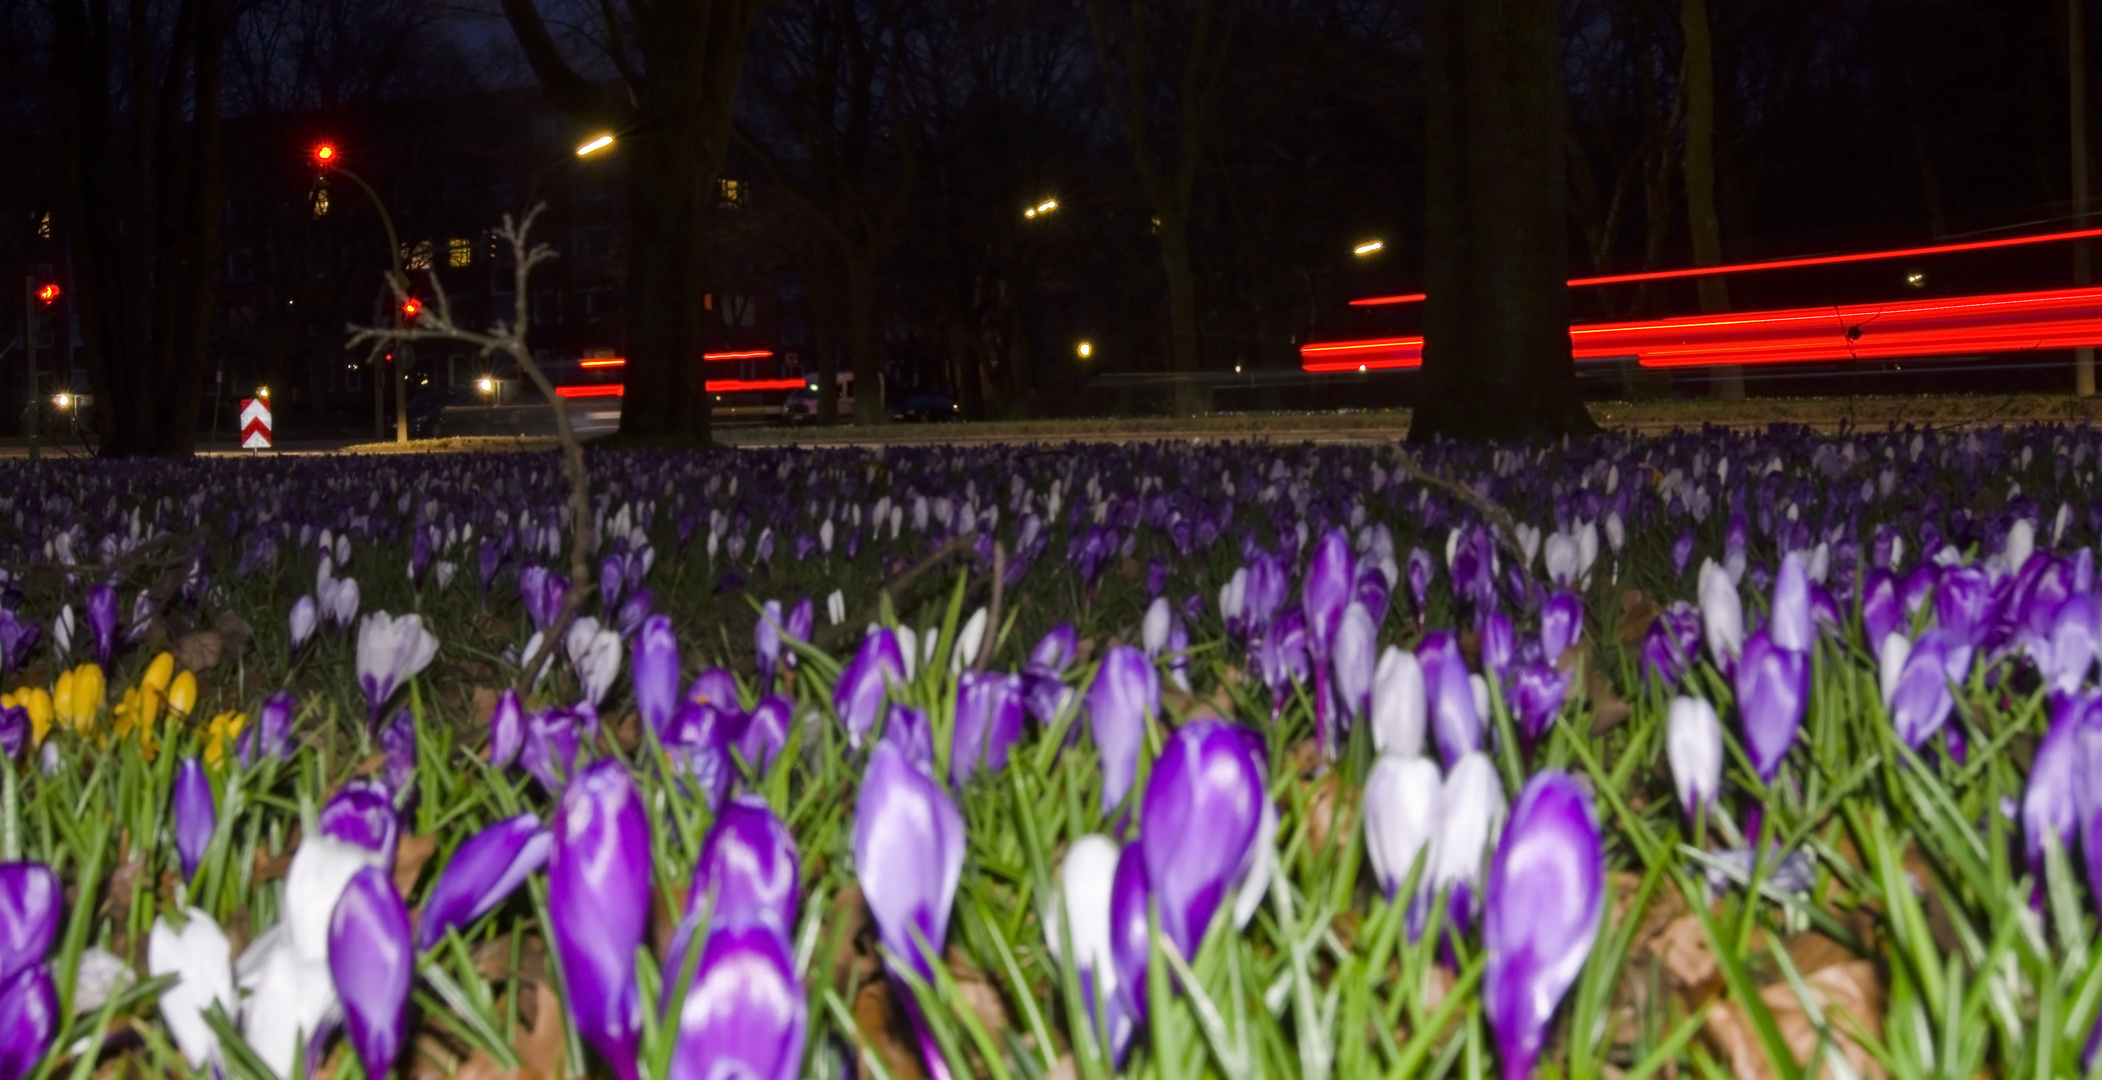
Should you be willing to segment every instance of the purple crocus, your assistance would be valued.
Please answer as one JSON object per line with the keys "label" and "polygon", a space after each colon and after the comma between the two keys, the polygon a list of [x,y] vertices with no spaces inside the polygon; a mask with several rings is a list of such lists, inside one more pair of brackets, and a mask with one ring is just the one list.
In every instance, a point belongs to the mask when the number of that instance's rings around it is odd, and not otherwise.
{"label": "purple crocus", "polygon": [[1515,630],[1509,618],[1499,611],[1487,611],[1478,621],[1478,646],[1483,674],[1493,680],[1501,682],[1514,658],[1517,644]]}
{"label": "purple crocus", "polygon": [[530,566],[519,573],[519,584],[522,600],[536,631],[545,633],[559,617],[569,586],[567,579],[540,566]]}
{"label": "purple crocus", "polygon": [[576,710],[556,707],[533,712],[526,719],[518,760],[520,765],[537,780],[543,789],[551,794],[561,792],[566,781],[575,770],[582,748],[584,719]]}
{"label": "purple crocus", "polygon": [[63,894],[56,876],[45,864],[32,862],[0,863],[0,986],[7,986],[28,969],[42,964],[56,936]]}
{"label": "purple crocus", "polygon": [[[894,977],[907,970],[931,982],[930,956],[940,956],[966,849],[963,818],[942,787],[887,740],[873,748],[857,799],[853,841],[854,862],[860,884],[886,953],[884,960]],[[943,1057],[927,1031],[913,996],[900,994],[916,1030],[929,1074],[936,1080],[951,1080]]]}
{"label": "purple crocus", "polygon": [[1884,570],[1872,570],[1864,577],[1862,587],[1862,620],[1868,646],[1872,649],[1880,648],[1883,641],[1893,633],[1904,633],[1908,621],[1898,594],[1896,578]]}
{"label": "purple crocus", "polygon": [[[1362,721],[1370,708],[1378,657],[1375,623],[1367,609],[1360,603],[1354,602],[1347,607],[1338,629],[1331,656],[1334,689],[1344,716],[1353,722]],[[1333,741],[1322,744],[1332,754],[1336,748]]]}
{"label": "purple crocus", "polygon": [[404,790],[413,779],[418,759],[417,729],[410,710],[401,708],[380,733],[380,746],[385,756],[383,776],[388,787],[395,791]]}
{"label": "purple crocus", "polygon": [[1764,631],[1752,635],[1745,643],[1733,677],[1747,752],[1762,782],[1770,783],[1795,740],[1806,709],[1810,686],[1810,666],[1807,654],[1781,647]]}
{"label": "purple crocus", "polygon": [[1423,616],[1427,605],[1428,591],[1435,569],[1435,560],[1429,552],[1421,548],[1413,548],[1407,559],[1406,574],[1412,596],[1415,602],[1419,619]]}
{"label": "purple crocus", "polygon": [[10,760],[16,758],[29,743],[33,734],[33,725],[26,705],[0,706],[0,753]]}
{"label": "purple crocus", "polygon": [[1776,646],[1794,652],[1808,652],[1814,642],[1815,628],[1811,609],[1810,588],[1803,557],[1798,553],[1790,553],[1784,557],[1775,580],[1768,631]]}
{"label": "purple crocus", "polygon": [[328,966],[342,1007],[350,1041],[369,1077],[388,1076],[403,1044],[405,1007],[415,972],[407,912],[387,870],[370,865],[353,876],[335,906],[328,932]]}
{"label": "purple crocus", "polygon": [[688,778],[692,786],[711,808],[716,807],[728,792],[732,779],[732,764],[728,757],[728,740],[737,715],[707,703],[689,701],[682,702],[664,736],[663,746],[675,774]]}
{"label": "purple crocus", "polygon": [[425,901],[417,930],[417,950],[424,953],[437,945],[451,930],[468,926],[503,902],[526,878],[546,865],[552,846],[552,837],[534,814],[523,814],[493,823],[462,843],[451,857]]}
{"label": "purple crocus", "polygon": [[1654,619],[1644,637],[1641,667],[1646,681],[1668,687],[1675,687],[1697,658],[1701,647],[1703,626],[1700,610],[1682,601],[1670,605]]}
{"label": "purple crocus", "polygon": [[41,637],[42,631],[40,626],[34,622],[21,619],[12,610],[0,606],[0,678],[20,669]]}
{"label": "purple crocus", "polygon": [[1107,815],[1123,802],[1136,778],[1138,760],[1148,718],[1159,714],[1160,687],[1158,672],[1138,649],[1126,645],[1114,647],[1105,655],[1085,698],[1090,717],[1090,730],[1100,754],[1103,773],[1102,812]]}
{"label": "purple crocus", "polygon": [[426,668],[435,657],[439,642],[423,625],[420,615],[410,614],[393,617],[383,610],[366,615],[360,624],[356,652],[356,668],[369,708],[368,720],[376,724],[381,710],[397,689]]}
{"label": "purple crocus", "polygon": [[1565,590],[1551,593],[1542,606],[1540,618],[1540,640],[1543,657],[1551,664],[1557,662],[1566,650],[1576,644],[1582,634],[1584,613],[1581,599],[1574,593]]}
{"label": "purple crocus", "polygon": [[1422,670],[1429,708],[1431,729],[1443,763],[1448,769],[1464,755],[1479,748],[1482,736],[1481,720],[1464,662],[1459,653],[1457,641],[1450,632],[1436,631],[1426,635],[1418,647],[1417,656]]}
{"label": "purple crocus", "polygon": [[174,776],[172,797],[175,841],[184,880],[192,880],[208,849],[216,829],[217,808],[210,781],[200,760],[193,755],[182,759]]}
{"label": "purple crocus", "polygon": [[884,699],[891,684],[905,682],[905,663],[896,635],[888,628],[879,628],[868,635],[852,659],[841,672],[834,693],[835,712],[847,732],[850,746],[858,748],[879,717]]}
{"label": "purple crocus", "polygon": [[642,1026],[642,1005],[635,977],[635,956],[648,931],[652,858],[649,825],[640,794],[620,762],[608,759],[583,769],[565,792],[555,816],[554,839],[548,874],[548,908],[572,1021],[583,1038],[600,1053],[620,1080],[638,1080],[637,1052]]}
{"label": "purple crocus", "polygon": [[506,768],[518,758],[522,750],[526,734],[526,717],[522,702],[514,689],[507,687],[498,697],[489,721],[489,760],[498,769]]}
{"label": "purple crocus", "polygon": [[2027,633],[2026,649],[2049,691],[2058,697],[2073,694],[2081,688],[2096,659],[2098,638],[2102,636],[2102,626],[2094,600],[2086,594],[2075,594],[2058,603],[2050,621],[2047,637]]}
{"label": "purple crocus", "polygon": [[1225,895],[1248,872],[1267,800],[1260,767],[1246,739],[1229,724],[1215,720],[1196,720],[1182,726],[1169,738],[1148,779],[1141,815],[1141,840],[1147,879],[1158,899],[1160,927],[1186,958],[1192,958]]}
{"label": "purple crocus", "polygon": [[1482,934],[1487,963],[1483,986],[1486,1013],[1497,1040],[1506,1080],[1524,1080],[1531,1075],[1555,1008],[1577,977],[1596,939],[1603,902],[1605,869],[1599,829],[1589,797],[1569,775],[1552,770],[1535,775],[1521,791],[1489,869]]}
{"label": "purple crocus", "polygon": [[2080,752],[2079,729],[2097,707],[2097,700],[2083,696],[2063,699],[2055,706],[2050,728],[2038,746],[2031,766],[2021,806],[2021,819],[2029,868],[2039,882],[2043,881],[2047,837],[2070,855],[2079,824]]}
{"label": "purple crocus", "polygon": [[681,676],[679,648],[670,618],[663,615],[652,615],[645,619],[631,646],[630,670],[636,710],[661,739],[679,705]]}
{"label": "purple crocus", "polygon": [[899,704],[890,706],[886,716],[881,741],[897,748],[915,765],[932,774],[935,762],[931,720],[925,712],[914,707]]}
{"label": "purple crocus", "polygon": [[1005,768],[1010,746],[1021,737],[1024,719],[1023,678],[1008,673],[964,671],[959,680],[950,764],[951,783],[960,790],[981,765],[995,773]]}
{"label": "purple crocus", "polygon": [[399,830],[399,818],[392,804],[390,790],[378,780],[366,778],[350,780],[322,808],[318,816],[318,830],[327,837],[380,854],[389,866],[392,862]]}
{"label": "purple crocus", "polygon": [[1128,1044],[1128,1033],[1118,1021],[1126,1016],[1134,1024],[1143,1024],[1148,1014],[1147,973],[1149,967],[1151,935],[1149,910],[1153,897],[1141,843],[1126,844],[1118,857],[1112,881],[1109,917],[1110,948],[1115,972],[1114,1009],[1107,1008],[1113,1055],[1120,1059]]}
{"label": "purple crocus", "polygon": [[807,997],[784,939],[766,926],[751,925],[711,931],[678,1015],[667,1080],[716,1080],[733,1076],[747,1080],[794,1080],[799,1074],[807,1032]]}
{"label": "purple crocus", "polygon": [[771,760],[785,749],[794,714],[793,702],[779,695],[767,694],[755,705],[732,744],[745,763],[759,774],[764,774]]}
{"label": "purple crocus", "polygon": [[111,585],[105,583],[94,586],[88,594],[85,605],[86,622],[91,633],[96,661],[107,675],[114,653],[119,615],[117,592]]}
{"label": "purple crocus", "polygon": [[1898,738],[1916,751],[1943,726],[1954,706],[1946,672],[1947,648],[1945,634],[1937,629],[1929,631],[1907,648],[1902,635],[1887,636],[1881,660],[1886,669],[1882,674],[1886,690],[1885,702]]}
{"label": "purple crocus", "polygon": [[1326,665],[1332,645],[1347,606],[1353,597],[1355,578],[1348,536],[1343,529],[1334,529],[1323,535],[1314,548],[1302,586],[1302,607],[1306,620],[1309,649],[1318,669]]}
{"label": "purple crocus", "polygon": [[256,760],[267,758],[284,760],[289,748],[292,724],[297,708],[297,700],[288,692],[281,690],[268,697],[259,710],[256,723],[243,731],[236,744],[237,759],[244,768]]}
{"label": "purple crocus", "polygon": [[690,933],[705,909],[711,928],[760,923],[785,939],[795,930],[799,890],[800,857],[792,834],[764,800],[748,793],[726,802],[705,839],[694,872],[680,931],[681,941]]}
{"label": "purple crocus", "polygon": [[30,1076],[55,1041],[60,1021],[60,1004],[48,965],[38,962],[0,985],[0,1077],[18,1078]]}
{"label": "purple crocus", "polygon": [[781,663],[783,653],[782,636],[784,617],[783,608],[778,600],[766,600],[762,606],[755,630],[755,643],[758,667],[763,680],[770,682]]}
{"label": "purple crocus", "polygon": [[1974,647],[1978,645],[1986,629],[1987,612],[1992,600],[1992,585],[1988,574],[1978,567],[1957,566],[1946,569],[1941,575],[1933,599],[1937,625],[1948,634],[1953,643]]}
{"label": "purple crocus", "polygon": [[1524,744],[1529,748],[1537,744],[1559,714],[1572,678],[1571,674],[1546,663],[1528,662],[1515,665],[1509,671],[1509,695],[1512,709],[1519,723],[1519,734]]}

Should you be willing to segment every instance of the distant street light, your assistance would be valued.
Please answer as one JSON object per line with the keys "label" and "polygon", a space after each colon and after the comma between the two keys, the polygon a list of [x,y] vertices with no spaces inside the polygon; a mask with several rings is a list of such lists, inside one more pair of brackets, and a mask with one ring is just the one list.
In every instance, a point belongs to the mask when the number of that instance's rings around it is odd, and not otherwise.
{"label": "distant street light", "polygon": [[269,400],[270,392],[268,386],[258,386],[256,393],[257,397],[265,401]]}
{"label": "distant street light", "polygon": [[1046,215],[1055,211],[1060,207],[1056,199],[1047,199],[1042,202],[1025,210],[1025,218],[1034,218],[1041,215]]}
{"label": "distant street light", "polygon": [[1367,256],[1383,250],[1383,240],[1371,240],[1356,245],[1353,250],[1353,254],[1359,257]]}
{"label": "distant street light", "polygon": [[1084,360],[1092,356],[1092,344],[1087,341],[1080,341],[1077,347],[1077,355]]}
{"label": "distant street light", "polygon": [[494,380],[489,377],[483,377],[477,380],[477,388],[483,394],[489,394],[493,392],[494,388]]}
{"label": "distant street light", "polygon": [[576,155],[580,157],[586,156],[612,145],[616,141],[611,133],[602,134],[579,146],[576,150]]}
{"label": "distant street light", "polygon": [[69,395],[63,392],[56,395],[54,402],[57,408],[63,410],[69,407],[71,399]]}

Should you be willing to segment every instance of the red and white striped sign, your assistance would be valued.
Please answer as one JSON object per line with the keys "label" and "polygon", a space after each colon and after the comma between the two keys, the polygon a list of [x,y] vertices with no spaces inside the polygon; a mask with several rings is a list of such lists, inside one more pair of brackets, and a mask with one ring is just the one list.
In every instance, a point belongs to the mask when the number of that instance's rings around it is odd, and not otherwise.
{"label": "red and white striped sign", "polygon": [[240,415],[240,444],[242,448],[253,449],[271,448],[272,444],[272,414],[267,400],[252,398],[242,399]]}

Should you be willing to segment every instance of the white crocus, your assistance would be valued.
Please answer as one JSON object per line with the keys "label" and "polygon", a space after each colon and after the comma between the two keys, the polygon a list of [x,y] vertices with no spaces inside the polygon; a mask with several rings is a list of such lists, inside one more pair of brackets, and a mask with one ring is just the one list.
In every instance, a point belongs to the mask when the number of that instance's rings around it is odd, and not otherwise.
{"label": "white crocus", "polygon": [[184,927],[177,932],[164,917],[154,919],[148,942],[148,972],[154,977],[177,975],[177,981],[159,995],[159,1006],[168,1029],[186,1059],[194,1069],[201,1069],[218,1055],[218,1038],[204,1016],[215,1002],[231,1020],[240,1017],[240,1002],[234,992],[230,945],[223,931],[204,911],[193,908],[186,911]]}
{"label": "white crocus", "polygon": [[1267,894],[1268,881],[1274,871],[1276,860],[1275,850],[1278,820],[1274,805],[1268,798],[1264,798],[1257,833],[1243,862],[1243,868],[1236,885],[1234,914],[1237,928],[1245,929],[1253,919]]}
{"label": "white crocus", "polygon": [[1436,764],[1422,757],[1383,752],[1366,781],[1363,810],[1367,853],[1383,890],[1391,900],[1405,882],[1420,855],[1430,851],[1421,883],[1430,882],[1442,781]]}
{"label": "white crocus", "polygon": [[1415,757],[1421,754],[1427,723],[1427,701],[1422,667],[1413,653],[1389,645],[1381,657],[1376,671],[1371,706],[1372,735],[1375,748],[1379,753]]}
{"label": "white crocus", "polygon": [[919,647],[919,635],[908,626],[900,626],[894,631],[904,668],[905,681],[909,683],[913,680],[918,667]]}
{"label": "white crocus", "polygon": [[1894,695],[1904,667],[1910,656],[1912,642],[1901,632],[1891,632],[1880,644],[1878,650],[1878,662],[1879,687],[1882,699],[1887,705]]}
{"label": "white crocus", "polygon": [[[411,680],[432,662],[438,649],[438,640],[424,627],[420,615],[390,616],[386,611],[375,611],[360,623],[356,651],[356,667],[361,686],[375,707],[387,700],[394,691]],[[345,579],[344,584],[354,586],[354,582]]]}
{"label": "white crocus", "polygon": [[1171,613],[1167,599],[1163,597],[1156,597],[1149,606],[1142,620],[1141,637],[1143,651],[1149,659],[1156,659],[1165,648],[1171,627]]}
{"label": "white crocus", "polygon": [[81,953],[76,971],[73,1010],[75,1017],[97,1012],[111,998],[129,987],[136,980],[132,968],[121,958],[98,946],[90,946]]}
{"label": "white crocus", "polygon": [[1495,769],[1487,756],[1479,751],[1470,751],[1455,762],[1440,791],[1438,811],[1438,831],[1434,846],[1431,883],[1433,892],[1441,892],[1463,884],[1469,887],[1479,905],[1484,860],[1499,838],[1507,812],[1507,798]]}
{"label": "white crocus", "polygon": [[620,634],[614,629],[595,627],[583,645],[582,654],[573,654],[573,664],[586,699],[594,706],[602,704],[619,674],[625,652]]}
{"label": "white crocus", "polygon": [[[1053,957],[1072,964],[1076,972],[1085,975],[1094,993],[1089,1008],[1099,1013],[1115,1012],[1108,1007],[1119,986],[1114,958],[1111,910],[1115,874],[1122,850],[1106,835],[1086,834],[1073,841],[1060,868],[1059,897],[1073,941],[1071,952],[1063,949],[1056,920],[1046,926],[1047,945]],[[1130,1020],[1120,1017],[1123,1027]]]}
{"label": "white crocus", "polygon": [[842,590],[836,589],[826,597],[827,614],[830,624],[836,626],[842,623],[846,617],[846,604],[844,595]]}
{"label": "white crocus", "polygon": [[242,1011],[242,1035],[266,1066],[281,1078],[294,1075],[304,1043],[322,1028],[338,1002],[325,952],[310,958],[291,946],[287,935],[274,931],[257,940],[243,953],[235,979],[247,996]]}
{"label": "white crocus", "polygon": [[950,668],[952,675],[960,675],[965,667],[975,662],[983,645],[990,615],[985,607],[980,607],[967,619],[958,631],[957,641],[950,658]]}
{"label": "white crocus", "polygon": [[1667,755],[1680,803],[1690,817],[1702,805],[1712,806],[1720,793],[1723,762],[1723,746],[1720,724],[1714,707],[1703,699],[1679,696],[1669,707],[1667,722]]}
{"label": "white crocus", "polygon": [[1711,655],[1720,666],[1732,663],[1741,651],[1744,633],[1742,603],[1735,584],[1726,571],[1708,558],[1700,567],[1698,593],[1703,619],[1706,642]]}

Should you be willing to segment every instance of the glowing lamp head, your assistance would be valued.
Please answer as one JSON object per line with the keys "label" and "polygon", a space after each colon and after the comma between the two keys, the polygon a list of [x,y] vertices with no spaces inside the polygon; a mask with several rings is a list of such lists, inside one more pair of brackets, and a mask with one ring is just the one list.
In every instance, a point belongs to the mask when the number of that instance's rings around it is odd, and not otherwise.
{"label": "glowing lamp head", "polygon": [[1086,341],[1082,341],[1078,343],[1076,351],[1079,358],[1086,359],[1091,357],[1093,350],[1091,342]]}
{"label": "glowing lamp head", "polygon": [[1926,282],[1926,276],[1923,270],[1914,268],[1905,273],[1904,281],[1907,286],[1915,289],[1923,287]]}
{"label": "glowing lamp head", "polygon": [[1365,257],[1377,253],[1383,249],[1383,240],[1369,240],[1356,245],[1353,249],[1353,254],[1359,257]]}
{"label": "glowing lamp head", "polygon": [[485,376],[477,379],[477,388],[481,393],[486,394],[493,392],[494,388],[494,379]]}
{"label": "glowing lamp head", "polygon": [[580,157],[587,156],[612,145],[615,140],[613,135],[609,133],[603,133],[578,146],[575,154]]}
{"label": "glowing lamp head", "polygon": [[256,396],[262,400],[267,401],[271,395],[268,386],[259,386],[256,392]]}
{"label": "glowing lamp head", "polygon": [[311,153],[316,163],[326,166],[332,164],[337,156],[338,150],[333,144],[324,142],[316,146]]}
{"label": "glowing lamp head", "polygon": [[60,409],[65,409],[69,407],[71,400],[70,396],[65,393],[60,393],[55,396],[54,401],[55,405]]}
{"label": "glowing lamp head", "polygon": [[406,320],[413,321],[419,316],[423,306],[418,299],[412,297],[404,300],[401,306],[402,317]]}
{"label": "glowing lamp head", "polygon": [[56,283],[47,283],[37,289],[36,296],[41,303],[47,306],[54,304],[61,294],[61,288]]}

